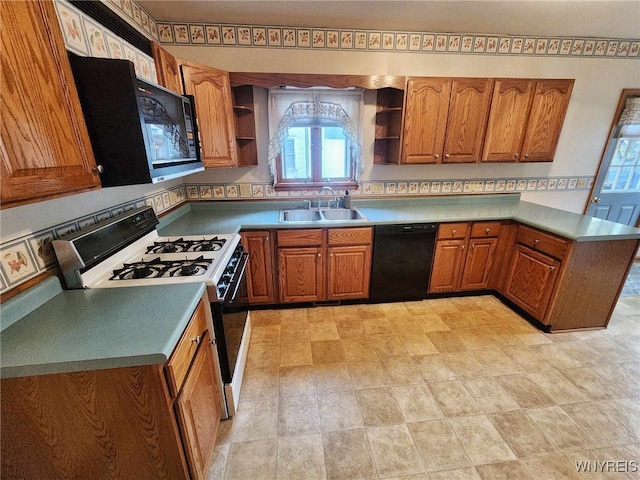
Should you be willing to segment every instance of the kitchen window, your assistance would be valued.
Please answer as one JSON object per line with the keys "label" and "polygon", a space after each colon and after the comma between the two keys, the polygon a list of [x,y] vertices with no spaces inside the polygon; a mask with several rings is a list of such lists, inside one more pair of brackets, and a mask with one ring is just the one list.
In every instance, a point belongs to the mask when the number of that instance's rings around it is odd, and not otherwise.
{"label": "kitchen window", "polygon": [[269,121],[271,136],[269,147],[269,163],[274,186],[278,190],[294,190],[318,188],[328,186],[347,188],[356,187],[362,168],[362,155],[359,124],[363,93],[360,89],[336,90],[324,88],[305,89],[289,88],[276,88],[269,91]]}

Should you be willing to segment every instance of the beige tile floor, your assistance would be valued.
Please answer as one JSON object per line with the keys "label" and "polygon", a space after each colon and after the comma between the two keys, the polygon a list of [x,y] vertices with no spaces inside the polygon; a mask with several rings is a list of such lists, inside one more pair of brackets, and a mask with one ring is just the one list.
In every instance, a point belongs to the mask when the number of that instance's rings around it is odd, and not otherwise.
{"label": "beige tile floor", "polygon": [[640,296],[621,299],[607,330],[551,334],[543,334],[491,295],[387,304],[251,311],[253,331],[243,388],[236,417],[221,423],[210,471],[209,479],[396,479],[563,479],[640,478],[639,472],[577,473],[576,461],[620,461],[615,468],[630,470],[640,466]]}

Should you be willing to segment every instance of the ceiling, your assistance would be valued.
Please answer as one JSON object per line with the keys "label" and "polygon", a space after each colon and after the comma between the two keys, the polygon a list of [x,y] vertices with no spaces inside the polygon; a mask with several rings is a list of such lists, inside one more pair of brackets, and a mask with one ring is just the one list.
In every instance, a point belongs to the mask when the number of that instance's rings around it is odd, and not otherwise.
{"label": "ceiling", "polygon": [[400,31],[499,34],[538,36],[595,37],[640,39],[640,0],[520,0],[516,1],[498,0],[424,0],[402,1],[341,0],[333,1],[311,0],[270,1],[216,0],[138,0],[139,4],[157,21],[167,21],[209,23],[226,23],[240,25],[259,25],[361,29]]}

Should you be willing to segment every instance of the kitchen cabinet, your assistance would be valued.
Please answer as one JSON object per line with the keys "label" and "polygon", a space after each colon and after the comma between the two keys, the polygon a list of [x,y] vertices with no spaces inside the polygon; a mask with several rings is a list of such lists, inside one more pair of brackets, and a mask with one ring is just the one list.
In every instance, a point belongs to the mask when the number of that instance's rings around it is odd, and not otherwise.
{"label": "kitchen cabinet", "polygon": [[638,240],[590,241],[576,242],[524,225],[516,225],[511,258],[501,273],[507,278],[498,290],[509,300],[536,319],[550,331],[562,331],[580,328],[602,328],[606,327],[638,246]]}
{"label": "kitchen cabinet", "polygon": [[209,338],[210,320],[207,315],[205,299],[201,300],[166,365],[155,364],[2,379],[2,478],[56,479],[79,478],[147,478],[206,479],[207,463],[213,449],[221,411],[221,389],[217,365]]}
{"label": "kitchen cabinet", "polygon": [[377,90],[376,112],[375,123],[374,164],[399,164],[400,154],[404,97],[404,90],[392,87],[385,87]]}
{"label": "kitchen cabinet", "polygon": [[258,165],[257,155],[256,132],[254,106],[253,87],[250,85],[232,87],[233,106],[233,110],[235,122],[235,131],[238,163],[238,167]]}
{"label": "kitchen cabinet", "polygon": [[250,166],[257,165],[257,159],[253,91],[250,85],[230,87],[229,73],[204,65],[176,58],[153,41],[152,48],[159,84],[182,94],[194,95],[203,163],[207,168]]}
{"label": "kitchen cabinet", "polygon": [[151,42],[152,52],[156,69],[157,79],[159,84],[181,95],[185,94],[180,69],[180,61],[166,50],[161,47],[155,42]]}
{"label": "kitchen cabinet", "polygon": [[327,272],[328,283],[327,300],[338,300],[368,298],[369,294],[372,254],[372,228],[366,227],[364,228],[338,228],[328,229],[327,236],[328,267]]}
{"label": "kitchen cabinet", "polygon": [[440,224],[438,232],[429,289],[430,293],[452,292],[467,290],[483,290],[491,287],[490,280],[494,255],[501,226],[500,222],[477,222],[472,224],[463,222],[457,223]]}
{"label": "kitchen cabinet", "polygon": [[0,92],[1,108],[0,135],[1,185],[0,204],[5,208],[56,197],[100,188],[100,181],[59,24],[53,3],[49,1],[11,1],[0,2],[2,61],[0,73]]}
{"label": "kitchen cabinet", "polygon": [[361,228],[350,228],[309,229],[293,230],[278,230],[277,237],[278,274],[280,293],[280,302],[285,303],[368,298],[371,265],[372,239],[373,230],[369,227]]}
{"label": "kitchen cabinet", "polygon": [[407,164],[476,162],[480,159],[490,105],[493,80],[486,78],[410,78],[407,87],[403,134],[401,163]]}
{"label": "kitchen cabinet", "polygon": [[242,243],[249,256],[246,275],[247,281],[247,289],[248,299],[250,304],[267,304],[276,302],[274,273],[273,266],[273,252],[271,239],[273,236],[270,231],[245,231],[241,233]]}
{"label": "kitchen cabinet", "polygon": [[196,115],[198,121],[199,137],[202,153],[202,158],[205,168],[224,167],[234,167],[238,165],[231,92],[228,73],[214,68],[185,61],[181,61],[181,65],[185,94],[195,96]]}
{"label": "kitchen cabinet", "polygon": [[495,82],[484,147],[481,161],[488,162],[548,162],[553,160],[572,91],[574,80],[497,79]]}

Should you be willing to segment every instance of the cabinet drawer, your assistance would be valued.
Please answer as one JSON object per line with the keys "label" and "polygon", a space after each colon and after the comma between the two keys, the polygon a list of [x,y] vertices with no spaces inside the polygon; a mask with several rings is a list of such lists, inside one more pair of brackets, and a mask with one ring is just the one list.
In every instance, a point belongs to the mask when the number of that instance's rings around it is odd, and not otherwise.
{"label": "cabinet drawer", "polygon": [[277,230],[277,243],[278,247],[288,246],[292,246],[296,247],[301,246],[316,246],[322,244],[322,229],[294,229],[290,230]]}
{"label": "cabinet drawer", "polygon": [[437,240],[445,239],[465,239],[469,225],[468,223],[446,223],[439,226]]}
{"label": "cabinet drawer", "polygon": [[471,230],[471,238],[476,238],[497,237],[501,226],[501,222],[477,222],[473,224]]}
{"label": "cabinet drawer", "polygon": [[175,398],[179,391],[185,378],[192,360],[205,331],[207,329],[206,324],[205,303],[201,300],[197,308],[183,334],[170,357],[165,367],[165,371],[171,395]]}
{"label": "cabinet drawer", "polygon": [[544,253],[560,260],[564,258],[570,241],[553,236],[531,228],[520,225],[517,232],[516,242],[520,244],[525,245],[533,249]]}
{"label": "cabinet drawer", "polygon": [[372,227],[364,227],[362,228],[338,228],[328,229],[328,243],[330,246],[339,245],[369,245],[372,241]]}

